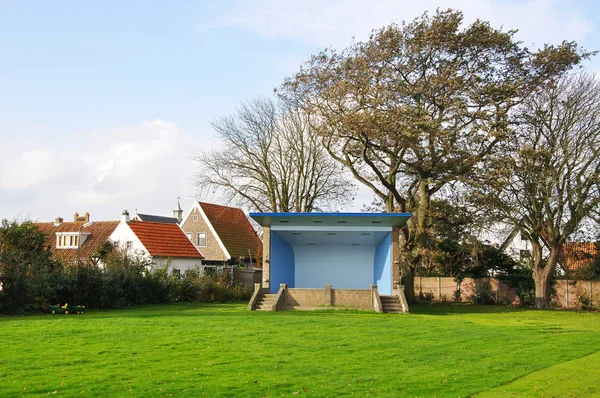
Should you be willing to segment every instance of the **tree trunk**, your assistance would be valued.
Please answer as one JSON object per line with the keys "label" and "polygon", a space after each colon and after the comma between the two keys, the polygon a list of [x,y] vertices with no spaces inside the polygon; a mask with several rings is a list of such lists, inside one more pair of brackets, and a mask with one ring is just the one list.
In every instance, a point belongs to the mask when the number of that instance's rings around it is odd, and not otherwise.
{"label": "tree trunk", "polygon": [[416,215],[417,221],[416,236],[418,245],[423,249],[428,247],[429,234],[427,230],[430,225],[429,221],[430,199],[429,188],[427,180],[422,180],[419,184],[419,199],[418,210]]}
{"label": "tree trunk", "polygon": [[406,299],[410,303],[414,303],[416,300],[414,286],[414,277],[415,273],[413,267],[409,265],[404,268],[404,271],[401,279],[401,283],[405,286],[404,291]]}
{"label": "tree trunk", "polygon": [[551,272],[547,272],[546,268],[543,268],[539,270],[534,270],[533,275],[534,280],[535,284],[535,302],[536,308],[541,309],[549,309],[551,306],[550,293],[549,289],[550,285],[550,280]]}
{"label": "tree trunk", "polygon": [[551,249],[550,254],[544,265],[542,258],[542,246],[533,244],[534,260],[533,275],[535,286],[535,298],[536,308],[541,309],[547,309],[551,308],[550,283],[552,274],[557,264],[560,248]]}

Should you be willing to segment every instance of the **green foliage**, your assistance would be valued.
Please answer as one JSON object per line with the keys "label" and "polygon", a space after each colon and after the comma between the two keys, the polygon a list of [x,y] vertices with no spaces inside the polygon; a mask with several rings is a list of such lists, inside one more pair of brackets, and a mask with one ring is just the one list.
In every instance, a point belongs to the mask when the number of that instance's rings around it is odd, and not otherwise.
{"label": "green foliage", "polygon": [[19,224],[14,221],[10,222],[5,219],[0,224],[0,280],[2,288],[0,292],[0,313],[13,313],[30,311],[44,305],[48,300],[53,298],[53,285],[61,282],[54,272],[60,267],[52,260],[50,251],[45,245],[44,236],[32,222],[26,222]]}
{"label": "green foliage", "polygon": [[88,263],[65,266],[52,260],[50,251],[45,245],[44,236],[33,223],[18,224],[4,220],[0,228],[0,279],[2,288],[0,292],[0,313],[9,314],[46,310],[49,305],[66,303],[84,305],[88,308],[118,308],[138,305],[166,303],[185,300],[212,302],[222,302],[234,300],[246,300],[250,298],[252,291],[240,285],[230,283],[227,274],[201,276],[199,271],[189,273],[183,280],[169,275],[169,262],[158,268],[142,256],[132,255],[107,243],[98,251],[104,265],[104,269]]}
{"label": "green foliage", "polygon": [[496,298],[493,291],[491,284],[491,279],[486,279],[483,283],[476,285],[475,292],[471,295],[470,299],[472,303],[476,304],[485,305],[491,305],[496,303]]}
{"label": "green foliage", "polygon": [[182,299],[189,301],[194,301],[216,303],[231,301],[248,301],[252,295],[252,289],[237,283],[231,283],[229,273],[225,271],[220,273],[197,275],[192,274],[185,277],[182,282]]}
{"label": "green foliage", "polygon": [[581,283],[576,283],[574,292],[576,300],[575,304],[577,309],[584,311],[592,311],[600,309],[600,292],[592,290],[590,291],[588,288],[584,287],[585,285]]}
{"label": "green foliage", "polygon": [[535,284],[533,279],[532,270],[528,267],[520,267],[517,272],[510,274],[500,275],[499,278],[510,287],[514,289],[516,294],[520,300],[520,305],[529,307],[535,305]]}
{"label": "green foliage", "polygon": [[462,301],[462,293],[463,293],[460,287],[458,287],[453,293],[453,298],[454,302],[459,303]]}

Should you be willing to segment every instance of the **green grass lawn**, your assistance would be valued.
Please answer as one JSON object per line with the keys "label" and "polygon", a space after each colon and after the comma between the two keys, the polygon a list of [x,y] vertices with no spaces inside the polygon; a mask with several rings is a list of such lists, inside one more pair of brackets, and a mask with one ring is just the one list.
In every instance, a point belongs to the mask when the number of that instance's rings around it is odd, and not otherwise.
{"label": "green grass lawn", "polygon": [[353,395],[392,396],[600,396],[600,373],[596,370],[600,359],[600,314],[523,310],[500,307],[419,305],[411,307],[411,314],[403,315],[346,311],[296,312],[248,312],[245,304],[206,305],[198,304],[177,304],[110,311],[89,311],[83,315],[44,315],[20,317],[0,317],[0,396],[43,394],[65,396],[271,396],[307,395],[312,396]]}

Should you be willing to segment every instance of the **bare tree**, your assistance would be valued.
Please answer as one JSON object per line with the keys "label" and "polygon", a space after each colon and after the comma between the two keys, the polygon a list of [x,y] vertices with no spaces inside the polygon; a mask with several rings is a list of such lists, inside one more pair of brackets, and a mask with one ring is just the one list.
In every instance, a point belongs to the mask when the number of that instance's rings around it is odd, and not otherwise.
{"label": "bare tree", "polygon": [[[600,82],[590,73],[563,77],[555,83],[542,86],[520,109],[521,123],[514,140],[508,143],[503,156],[497,158],[480,198],[486,203],[495,219],[509,223],[532,243],[532,268],[536,291],[536,306],[541,309],[550,307],[549,287],[550,279],[557,265],[563,244],[581,227],[582,223],[600,210]],[[546,245],[550,253],[543,253]]]}
{"label": "bare tree", "polygon": [[248,206],[257,211],[288,212],[311,212],[317,210],[331,210],[351,202],[354,188],[341,167],[329,157],[310,125],[308,114],[269,99],[257,99],[241,105],[233,115],[222,117],[211,123],[222,143],[222,149],[198,153],[194,158],[198,163],[199,169],[195,177],[195,182],[201,193],[215,192],[221,195],[226,201]]}

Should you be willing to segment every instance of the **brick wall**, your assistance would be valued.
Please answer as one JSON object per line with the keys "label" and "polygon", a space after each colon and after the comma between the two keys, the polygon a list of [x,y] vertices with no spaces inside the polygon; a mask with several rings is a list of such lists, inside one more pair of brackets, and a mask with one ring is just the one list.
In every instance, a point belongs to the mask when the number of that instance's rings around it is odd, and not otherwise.
{"label": "brick wall", "polygon": [[[205,261],[228,261],[216,238],[211,232],[209,227],[198,210],[199,209],[194,208],[182,225],[182,230],[186,233],[192,233],[192,241],[202,253]],[[206,233],[206,247],[201,247],[197,246],[197,233]],[[197,221],[194,221],[194,216],[197,216]]]}
{"label": "brick wall", "polygon": [[[600,306],[600,281],[587,281],[557,280],[555,286],[557,294],[557,303],[560,308],[577,308],[578,295],[588,296],[593,300],[595,305]],[[447,277],[415,277],[414,285],[415,293],[418,297],[420,293],[424,295],[430,294],[436,302],[444,300],[452,301],[457,285],[453,278]],[[515,305],[519,304],[519,299],[514,290],[505,283],[495,278],[490,278],[492,290],[497,298],[501,298],[502,300]],[[461,282],[462,301],[468,301],[470,296],[474,294],[477,287],[484,283],[487,278],[466,278]]]}
{"label": "brick wall", "polygon": [[371,290],[339,289],[320,289],[298,288],[291,288],[286,290],[283,307],[282,309],[317,309],[320,307],[331,305],[343,308],[365,310],[374,310]]}

